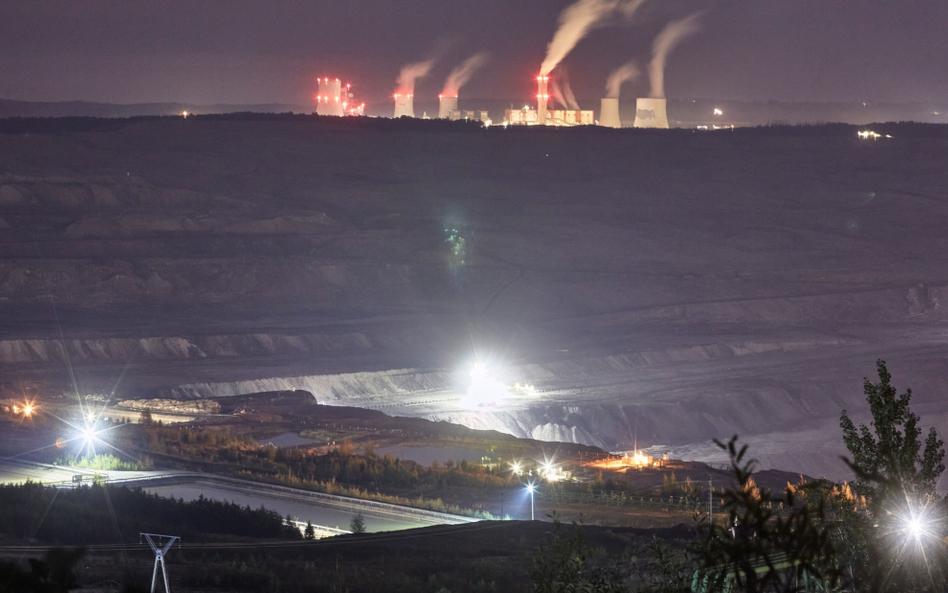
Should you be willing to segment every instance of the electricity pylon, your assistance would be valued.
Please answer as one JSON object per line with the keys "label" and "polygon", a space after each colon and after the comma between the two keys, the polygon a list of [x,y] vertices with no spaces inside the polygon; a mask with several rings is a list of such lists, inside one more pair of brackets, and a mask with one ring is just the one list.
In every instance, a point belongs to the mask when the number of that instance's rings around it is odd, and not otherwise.
{"label": "electricity pylon", "polygon": [[[147,533],[140,533],[140,536],[145,538],[156,556],[155,561],[151,586],[151,593],[155,593],[159,565],[160,563],[165,591],[165,593],[170,593],[170,586],[167,575],[165,563],[165,556],[175,542],[181,539],[177,536],[172,536]],[[168,540],[165,544],[161,544],[164,539]]]}

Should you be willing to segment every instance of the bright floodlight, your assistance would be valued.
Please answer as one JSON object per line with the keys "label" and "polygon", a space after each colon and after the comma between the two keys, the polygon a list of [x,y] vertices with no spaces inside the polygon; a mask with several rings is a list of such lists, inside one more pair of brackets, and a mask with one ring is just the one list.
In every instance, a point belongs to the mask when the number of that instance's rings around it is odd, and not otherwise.
{"label": "bright floodlight", "polygon": [[86,443],[90,443],[95,440],[96,436],[96,431],[94,427],[90,425],[84,425],[80,430],[80,434],[83,439]]}
{"label": "bright floodlight", "polygon": [[513,474],[514,473],[519,475],[521,472],[521,467],[519,462],[513,462],[511,467],[512,467]]}
{"label": "bright floodlight", "polygon": [[915,509],[909,508],[898,515],[900,522],[896,528],[903,540],[903,545],[913,544],[919,547],[925,547],[929,544],[940,539],[937,534],[939,517],[933,513],[931,508],[924,507]]}
{"label": "bright floodlight", "polygon": [[534,496],[535,490],[534,485],[531,483],[526,485],[527,491],[530,495],[531,505],[531,521],[535,520],[535,509]]}
{"label": "bright floodlight", "polygon": [[31,416],[33,411],[33,407],[31,404],[27,403],[24,407],[23,409],[23,413],[25,417],[29,417]]}
{"label": "bright floodlight", "polygon": [[489,371],[483,363],[476,363],[470,369],[470,383],[467,389],[467,393],[461,399],[462,406],[471,409],[496,406],[504,402],[510,395],[506,386],[492,377]]}
{"label": "bright floodlight", "polygon": [[922,522],[918,517],[913,517],[907,521],[906,528],[907,532],[916,539],[920,539],[924,535],[926,531]]}

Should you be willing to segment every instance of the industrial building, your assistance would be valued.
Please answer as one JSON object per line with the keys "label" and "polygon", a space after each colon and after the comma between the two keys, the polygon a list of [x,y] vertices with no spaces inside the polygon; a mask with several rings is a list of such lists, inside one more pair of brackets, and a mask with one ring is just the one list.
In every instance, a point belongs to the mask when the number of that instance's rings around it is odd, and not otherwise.
{"label": "industrial building", "polygon": [[509,109],[505,111],[504,123],[510,125],[532,125],[565,126],[595,125],[594,111],[590,110],[567,109],[553,110],[548,109],[549,96],[548,91],[549,76],[537,76],[538,89],[537,96],[537,110],[532,110],[528,105],[521,109]]}
{"label": "industrial building", "polygon": [[322,115],[340,116],[351,115],[363,115],[365,104],[355,104],[350,84],[346,84],[344,90],[339,78],[331,79],[327,77],[317,79],[318,84],[317,105],[317,114]]}
{"label": "industrial building", "polygon": [[396,93],[394,96],[395,103],[394,114],[393,118],[397,118],[405,116],[410,117],[414,117],[413,96],[412,94]]}
{"label": "industrial building", "polygon": [[621,128],[621,121],[619,113],[619,98],[601,98],[601,108],[600,112],[599,125],[604,127]]}
{"label": "industrial building", "polygon": [[669,125],[667,117],[666,104],[666,99],[662,98],[638,98],[636,102],[636,114],[633,126],[637,128],[657,128],[668,129]]}
{"label": "industrial building", "polygon": [[451,120],[455,121],[460,120],[469,120],[480,121],[489,125],[491,122],[488,110],[460,110],[458,107],[458,96],[439,95],[439,107],[438,118]]}

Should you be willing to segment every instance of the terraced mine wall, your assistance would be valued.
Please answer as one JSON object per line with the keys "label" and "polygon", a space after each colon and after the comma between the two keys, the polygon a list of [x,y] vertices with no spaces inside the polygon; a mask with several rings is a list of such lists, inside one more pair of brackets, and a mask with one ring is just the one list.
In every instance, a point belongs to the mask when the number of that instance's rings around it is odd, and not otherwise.
{"label": "terraced mine wall", "polygon": [[[866,143],[848,126],[752,129],[701,134],[680,130],[501,130],[437,123],[245,115],[98,121],[57,131],[54,121],[21,121],[0,136],[0,385],[3,394],[116,391],[116,397],[203,397],[282,389],[308,390],[321,402],[357,405],[545,439],[577,441],[622,451],[637,443],[698,456],[716,439],[738,433],[753,440],[764,463],[812,474],[842,472],[837,417],[844,407],[859,416],[862,381],[884,357],[900,386],[911,386],[925,421],[948,431],[945,403],[947,266],[948,132],[944,126],[890,125],[875,127],[893,138]],[[472,407],[463,403],[470,364],[485,360],[503,384],[529,383],[535,393],[514,392],[498,406]]]}

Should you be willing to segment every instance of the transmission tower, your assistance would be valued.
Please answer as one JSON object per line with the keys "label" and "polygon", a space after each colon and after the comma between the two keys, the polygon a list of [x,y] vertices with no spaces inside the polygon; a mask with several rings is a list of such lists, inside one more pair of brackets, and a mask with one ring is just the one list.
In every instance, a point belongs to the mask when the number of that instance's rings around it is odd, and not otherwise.
{"label": "transmission tower", "polygon": [[[171,536],[158,534],[144,533],[140,533],[140,537],[143,537],[148,543],[155,554],[155,561],[151,586],[151,593],[155,593],[159,565],[160,563],[164,586],[165,593],[170,593],[170,585],[168,580],[165,562],[165,556],[175,542],[181,539],[177,536]],[[167,539],[166,543],[162,542]]]}

